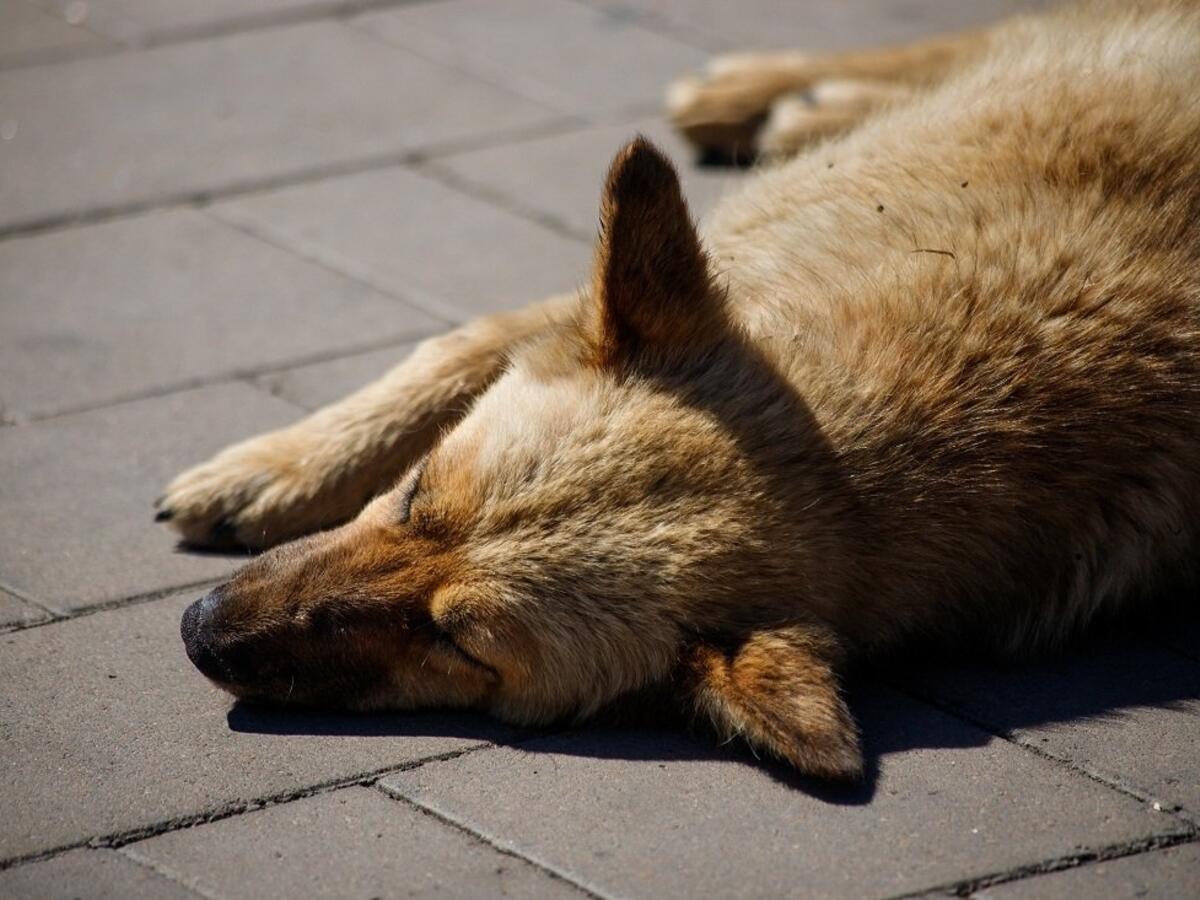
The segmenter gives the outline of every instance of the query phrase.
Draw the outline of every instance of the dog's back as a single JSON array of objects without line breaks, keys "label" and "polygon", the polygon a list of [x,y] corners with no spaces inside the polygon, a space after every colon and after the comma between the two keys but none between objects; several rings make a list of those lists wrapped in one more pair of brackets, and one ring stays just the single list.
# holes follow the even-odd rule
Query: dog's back
[{"label": "dog's back", "polygon": [[829,565],[830,590],[860,600],[838,610],[839,624],[874,644],[914,630],[949,629],[967,619],[1011,623],[1005,640],[1053,639],[1132,593],[1138,595],[1193,565],[1198,466],[1200,264],[1200,7],[1164,2],[1137,10],[1098,4],[1013,23],[996,33],[986,55],[924,96],[755,179],[714,213],[707,238],[739,319],[802,395],[853,484],[823,483],[819,505],[838,512],[820,520],[843,541],[844,552]]}]

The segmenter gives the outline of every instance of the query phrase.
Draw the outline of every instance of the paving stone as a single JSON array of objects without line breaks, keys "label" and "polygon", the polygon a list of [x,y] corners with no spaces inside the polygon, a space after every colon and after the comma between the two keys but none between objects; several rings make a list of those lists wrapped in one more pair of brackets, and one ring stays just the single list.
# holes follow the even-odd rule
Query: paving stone
[{"label": "paving stone", "polygon": [[525,862],[497,852],[477,839],[377,790],[353,787],[267,808],[196,828],[168,833],[127,847],[129,854],[176,873],[184,883],[218,896],[266,898],[323,897],[580,897],[580,891]]},{"label": "paving stone", "polygon": [[1200,845],[1190,844],[1098,863],[1010,883],[973,893],[975,900],[1077,900],[1081,898],[1160,898],[1166,900],[1195,896],[1200,884]]},{"label": "paving stone", "polygon": [[8,626],[24,625],[43,620],[49,617],[46,612],[5,591],[0,590],[0,628]]},{"label": "paving stone", "polygon": [[171,385],[205,380],[434,330],[443,324],[426,314],[194,211],[183,208],[0,243],[0,295],[5,325],[0,335],[0,407],[10,418],[83,407]]},{"label": "paving stone", "polygon": [[1183,823],[1031,753],[889,691],[877,690],[855,699],[875,769],[865,787],[837,789],[805,783],[786,772],[673,735],[594,729],[524,742],[519,749],[500,749],[387,777],[383,786],[534,860],[573,875],[594,890],[625,896],[786,896],[802,888],[805,897],[887,896],[999,871],[1095,845],[1106,845],[1159,832],[1184,832]]},{"label": "paving stone", "polygon": [[71,216],[85,210],[151,202],[373,159],[424,146],[545,121],[549,113],[540,106],[464,74],[424,60],[337,23],[324,22],[258,31],[34,69],[21,69],[0,73],[0,103],[20,130],[5,146],[5,164],[0,170],[0,226],[14,226]]},{"label": "paving stone", "polygon": [[[69,23],[63,17],[48,10],[39,8],[28,0],[0,0],[0,58],[0,66],[18,65],[49,58],[61,53],[105,46],[107,42],[85,29]],[[8,118],[0,113],[0,123]]]},{"label": "paving stone", "polygon": [[393,44],[471,72],[559,110],[591,118],[615,111],[660,102],[666,83],[681,72],[698,66],[705,57],[693,47],[639,27],[629,16],[614,16],[569,0],[448,0],[438,3],[417,4],[356,19],[353,23]]},{"label": "paving stone", "polygon": [[1195,750],[1200,741],[1200,664],[1141,640],[1096,642],[1091,646],[1038,663],[965,666],[918,675],[920,690],[975,721],[1143,793],[1165,805],[1178,804],[1200,815],[1200,773]]},{"label": "paving stone", "polygon": [[448,715],[342,716],[236,706],[197,673],[186,657],[178,632],[181,613],[197,592],[189,591],[161,601],[103,612],[0,637],[0,760],[0,796],[4,796],[5,824],[0,830],[0,859],[199,814],[468,747],[508,733],[481,718]]},{"label": "paving stone", "polygon": [[493,205],[404,168],[394,167],[243,197],[215,205],[211,212],[228,221],[236,222],[306,256],[363,279],[444,316],[459,319],[536,300],[555,292],[569,290],[586,279],[592,250],[587,243],[563,237]]},{"label": "paving stone", "polygon": [[353,6],[352,0],[198,0],[89,0],[85,4],[70,0],[37,0],[44,8],[59,9],[74,7],[75,15],[83,17],[81,23],[97,33],[134,45],[207,33],[259,26],[286,19],[291,15]]},{"label": "paving stone", "polygon": [[651,139],[674,160],[693,216],[700,218],[709,212],[721,198],[737,189],[746,176],[745,171],[722,167],[700,166],[695,163],[692,151],[660,117],[652,117],[621,124],[581,130],[558,136],[502,145],[440,158],[435,165],[472,184],[498,192],[511,204],[552,217],[577,234],[591,239],[596,233],[601,188],[608,167],[617,151],[639,133]]},{"label": "paving stone", "polygon": [[178,552],[169,529],[152,522],[154,498],[170,478],[235,440],[294,421],[301,411],[246,384],[229,384],[167,395],[33,424],[0,428],[0,471],[12,474],[0,481],[0,582],[48,607],[63,611],[226,575],[243,557]]},{"label": "paving stone", "polygon": [[22,865],[0,872],[0,896],[25,900],[62,900],[66,898],[86,898],[93,900],[126,900],[133,897],[154,900],[192,900],[197,896],[187,888],[112,850],[79,849],[43,860]]},{"label": "paving stone", "polygon": [[977,0],[971,3],[948,3],[943,0],[846,0],[842,2],[798,3],[793,0],[742,0],[736,4],[718,0],[589,0],[594,6],[652,24],[698,46],[737,51],[768,49],[839,49],[912,40],[931,34],[977,27],[1019,12],[1045,5],[1044,0]]},{"label": "paving stone", "polygon": [[256,378],[255,383],[273,394],[307,409],[313,410],[337,401],[381,376],[406,358],[416,346],[415,341],[384,349],[345,357],[325,362],[291,368],[265,374]]}]

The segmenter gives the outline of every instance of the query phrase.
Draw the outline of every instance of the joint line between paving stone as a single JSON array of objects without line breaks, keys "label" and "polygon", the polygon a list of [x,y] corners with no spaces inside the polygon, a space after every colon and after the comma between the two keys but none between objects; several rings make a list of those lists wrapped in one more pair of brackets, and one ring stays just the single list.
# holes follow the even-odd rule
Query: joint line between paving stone
[{"label": "joint line between paving stone", "polygon": [[112,850],[124,858],[181,888],[206,900],[225,900],[221,895],[215,894],[186,879],[182,874],[171,868],[146,857],[129,847]]},{"label": "joint line between paving stone", "polygon": [[436,0],[335,0],[289,10],[222,18],[215,21],[188,26],[166,27],[127,39],[116,37],[97,31],[86,24],[76,26],[104,43],[99,45],[53,48],[14,54],[15,59],[0,63],[0,72],[63,64],[90,59],[122,56],[153,49],[199,42],[312,22],[340,20],[357,15],[433,2]]},{"label": "joint line between paving stone", "polygon": [[61,614],[20,590],[1,580],[0,581],[0,590],[7,593],[16,599],[45,613],[50,616],[59,616]]},{"label": "joint line between paving stone", "polygon": [[[241,375],[238,379],[257,390],[311,413],[321,408],[321,404],[315,407],[294,399],[290,399],[274,387],[261,381],[266,376],[279,373],[286,373],[293,369],[318,363],[333,362],[352,358],[362,354],[389,349],[398,349],[406,344],[417,343],[444,333],[440,330],[421,330],[401,339],[378,342],[377,346],[357,349],[350,351],[324,354],[322,358],[304,362],[275,366],[264,367],[257,371]],[[453,323],[446,322],[446,328],[453,327]],[[397,358],[397,365],[405,358]]]},{"label": "joint line between paving stone", "polygon": [[1182,833],[1147,837],[1064,855],[998,872],[893,896],[890,900],[915,900],[937,894],[954,897],[968,897],[979,890],[1108,861],[1136,856],[1173,847],[1188,845],[1200,841],[1200,832],[1192,830]]},{"label": "joint line between paving stone", "polygon": [[617,21],[630,21],[649,31],[687,45],[695,49],[712,54],[728,52],[715,37],[677,27],[670,19],[654,12],[648,13],[632,9],[614,10],[606,6],[583,0],[567,0],[595,12],[600,12]]},{"label": "joint line between paving stone", "polygon": [[978,719],[949,703],[910,688],[896,687],[899,691],[944,713],[965,722],[989,734],[1038,757],[1137,801],[1148,804],[1157,802],[1162,805],[1162,813],[1184,823],[1187,828],[1195,830],[1200,823],[1190,811],[1172,802],[1151,795],[1123,781],[1117,776],[1096,770],[1068,758],[1060,756]]},{"label": "joint line between paving stone", "polygon": [[577,116],[556,113],[553,117],[536,124],[511,127],[465,137],[436,142],[420,147],[321,163],[276,174],[260,176],[213,187],[168,192],[141,200],[108,204],[67,212],[52,213],[0,225],[0,241],[4,241],[97,224],[159,210],[191,205],[202,206],[216,201],[259,192],[290,187],[397,166],[411,165],[444,155],[468,152],[541,137],[553,137],[586,127],[592,124]]},{"label": "joint line between paving stone", "polygon": [[[458,173],[448,167],[443,163],[459,154],[451,153],[411,163],[412,170],[445,186],[460,193],[485,202],[570,240],[591,243],[595,238],[595,233],[577,228],[567,221],[556,215],[522,203],[502,190],[497,189]],[[620,111],[603,123],[590,122],[583,132],[591,128],[631,125],[642,120],[650,113],[640,109]],[[544,136],[537,135],[508,142],[508,146],[544,139]],[[658,112],[657,104],[652,111]]]},{"label": "joint line between paving stone", "polygon": [[231,802],[199,812],[187,814],[147,825],[83,839],[69,843],[0,860],[0,871],[58,856],[70,851],[83,848],[118,850],[134,843],[168,833],[220,821],[240,815],[356,786],[370,787],[384,777],[416,769],[430,763],[447,761],[497,747],[494,742],[482,741],[467,747],[431,755],[362,773],[308,785],[304,787],[248,800]]},{"label": "joint line between paving stone", "polygon": [[187,26],[165,27],[123,43],[131,51],[152,49],[292,26],[310,22],[343,20],[353,16],[399,8],[428,4],[436,0],[332,0],[328,2],[294,9],[230,17],[211,22]]},{"label": "joint line between paving stone", "polygon": [[412,293],[403,293],[335,263],[317,253],[302,249],[276,238],[264,229],[253,224],[224,216],[210,208],[201,208],[201,212],[208,218],[222,226],[235,230],[245,236],[307,262],[333,274],[434,317],[447,328],[462,323],[462,312],[441,303],[432,298]]},{"label": "joint line between paving stone", "polygon": [[348,18],[343,24],[350,31],[388,49],[407,54],[475,81],[481,82],[509,93],[544,110],[566,115],[568,113],[547,103],[544,99],[530,95],[520,88],[509,83],[501,83],[488,75],[464,67],[457,62],[423,52],[410,46],[394,42],[385,36],[374,31],[363,28]]},{"label": "joint line between paving stone", "polygon": [[595,236],[584,232],[557,216],[523,204],[502,192],[461,176],[433,161],[413,166],[415,172],[454,191],[485,202],[570,240],[580,242],[591,242]]},{"label": "joint line between paving stone", "polygon": [[127,50],[124,46],[97,32],[84,28],[86,32],[96,38],[98,43],[61,47],[48,47],[34,50],[20,51],[9,54],[7,59],[0,60],[0,74],[27,69],[69,63],[91,59],[105,58],[118,55]]},{"label": "joint line between paving stone", "polygon": [[553,879],[567,884],[594,900],[611,900],[608,895],[579,881],[567,873],[550,864],[498,843],[480,831],[384,784],[376,784],[377,790],[392,799],[408,805],[442,824],[462,833],[498,853],[520,861]]},{"label": "joint line between paving stone", "polygon": [[442,319],[439,330],[423,328],[406,331],[377,340],[362,342],[337,350],[298,355],[277,363],[233,370],[212,375],[183,380],[121,395],[92,403],[82,404],[45,412],[13,417],[0,421],[0,428],[50,421],[64,417],[107,409],[145,400],[159,398],[207,387],[242,382],[258,390],[269,394],[303,412],[312,412],[311,408],[270,391],[255,383],[254,379],[292,369],[350,358],[362,354],[397,347],[437,335],[454,324]]},{"label": "joint line between paving stone", "polygon": [[[430,63],[453,71],[460,75],[479,81],[512,94],[543,109],[563,115],[579,116],[554,106],[541,97],[532,95],[509,81],[503,81],[503,67],[484,72],[461,66],[455,61],[433,54],[429,54],[405,44],[392,41],[385,35],[361,28],[352,21],[346,21],[345,26],[355,32],[391,49],[406,53]],[[652,112],[659,112],[662,108],[660,103],[633,102],[621,108],[580,120],[594,126],[619,123],[622,117],[644,117]]]},{"label": "joint line between paving stone", "polygon": [[[28,623],[19,623],[1,631],[4,635],[40,628],[89,616],[96,613],[126,608],[156,601],[183,591],[212,587],[226,581],[229,576],[221,576],[157,589],[125,597],[82,606],[66,612],[59,612],[47,609],[52,618]],[[5,591],[10,588],[0,585]]]},{"label": "joint line between paving stone", "polygon": [[[398,50],[477,81],[481,81],[515,95],[544,109],[565,114],[567,113],[552,102],[533,94],[505,79],[503,66],[493,66],[477,60],[478,69],[461,66],[457,61],[447,59],[442,56],[427,53],[406,44],[395,42],[384,34],[362,28],[348,18],[344,24],[349,29],[393,50]],[[606,114],[602,113],[589,121],[593,124],[601,124],[615,117],[634,115],[644,116],[648,110],[658,111],[662,108],[658,103],[634,102]],[[592,8],[592,12],[600,12],[602,16],[612,18],[606,11]]]}]

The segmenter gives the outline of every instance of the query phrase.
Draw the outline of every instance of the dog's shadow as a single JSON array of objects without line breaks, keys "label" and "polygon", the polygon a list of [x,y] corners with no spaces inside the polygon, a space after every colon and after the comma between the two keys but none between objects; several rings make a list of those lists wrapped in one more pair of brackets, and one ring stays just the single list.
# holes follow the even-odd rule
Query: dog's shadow
[{"label": "dog's shadow", "polygon": [[1005,736],[1022,740],[1041,726],[1076,723],[1118,723],[1141,707],[1170,708],[1200,700],[1200,614],[1177,615],[1153,634],[1097,635],[1055,656],[1003,663],[957,661],[943,658],[935,662],[898,661],[884,669],[858,673],[848,687],[848,700],[861,726],[867,767],[862,783],[832,784],[807,778],[774,761],[756,758],[744,744],[718,745],[712,736],[671,715],[668,703],[619,705],[587,725],[543,731],[513,730],[482,716],[468,713],[350,714],[236,704],[228,712],[228,725],[233,731],[275,735],[386,737],[446,737],[482,740],[519,748],[524,754],[543,754],[662,763],[696,761],[755,766],[779,782],[833,805],[861,805],[871,802],[892,756],[922,750],[983,747]]}]

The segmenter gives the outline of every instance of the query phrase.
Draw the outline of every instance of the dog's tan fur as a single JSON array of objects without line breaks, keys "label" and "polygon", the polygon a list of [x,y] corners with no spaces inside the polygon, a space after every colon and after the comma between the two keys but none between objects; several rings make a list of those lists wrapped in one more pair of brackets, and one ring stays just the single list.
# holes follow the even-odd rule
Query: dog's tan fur
[{"label": "dog's tan fur", "polygon": [[[349,519],[368,498],[408,473],[346,524],[259,556],[212,599],[205,640],[235,694],[366,707],[474,706],[521,723],[584,715],[640,687],[670,685],[698,715],[813,774],[851,777],[862,769],[855,727],[838,693],[837,674],[846,661],[929,637],[1015,648],[1056,641],[1099,616],[1125,609],[1194,567],[1200,467],[1200,8],[1166,0],[1132,5],[1088,5],[922,46],[809,60],[746,57],[672,93],[674,113],[696,140],[753,139],[793,88],[841,82],[842,126],[875,113],[844,137],[759,174],[718,208],[701,239],[691,226],[671,165],[642,140],[618,154],[605,187],[594,274],[585,291],[434,339],[382,381],[288,429],[249,441],[176,478],[161,506],[187,540],[264,546]],[[771,139],[785,149],[830,132],[795,117]],[[734,70],[744,89],[727,109],[718,84]]]}]

